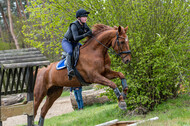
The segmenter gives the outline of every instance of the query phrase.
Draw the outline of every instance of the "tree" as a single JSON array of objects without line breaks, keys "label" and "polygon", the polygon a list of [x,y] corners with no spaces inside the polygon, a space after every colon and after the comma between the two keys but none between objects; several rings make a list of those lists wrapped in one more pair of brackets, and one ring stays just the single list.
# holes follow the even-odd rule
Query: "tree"
[{"label": "tree", "polygon": [[7,11],[8,9],[8,14],[10,26],[10,31],[12,36],[15,43],[16,48],[19,49],[20,49],[17,39],[14,33],[13,24],[11,14],[10,4],[10,0],[7,0],[7,7],[8,5],[7,9],[8,7]]},{"label": "tree", "polygon": [[19,17],[21,18],[22,16],[20,8],[17,0],[16,0],[16,4]]},{"label": "tree", "polygon": [[[22,47],[26,47],[26,46],[23,41],[24,41],[24,36],[22,35],[21,28],[27,21],[25,16],[26,16],[23,9],[26,9],[22,6],[25,6],[27,3],[27,1],[23,0],[11,0],[10,3],[12,22],[12,23],[14,27],[14,33],[16,37],[18,42],[21,46],[22,43]],[[15,43],[10,30],[9,19],[8,15],[8,11],[7,0],[0,2],[0,18],[1,22],[0,23],[2,30],[2,37],[4,38],[3,41],[7,43],[8,42],[9,42],[8,44],[10,48],[16,48]],[[28,17],[28,14],[27,15]]]},{"label": "tree", "polygon": [[3,18],[4,23],[9,33],[10,33],[10,32],[7,20],[6,19],[3,9],[1,5],[1,2],[0,4],[0,8],[1,14]]},{"label": "tree", "polygon": [[[18,0],[20,1],[20,6],[22,10],[23,14],[25,20],[27,20],[26,16],[24,12],[25,12],[24,9],[23,5],[22,4],[22,0]],[[28,0],[26,0],[26,1],[27,1]]]}]

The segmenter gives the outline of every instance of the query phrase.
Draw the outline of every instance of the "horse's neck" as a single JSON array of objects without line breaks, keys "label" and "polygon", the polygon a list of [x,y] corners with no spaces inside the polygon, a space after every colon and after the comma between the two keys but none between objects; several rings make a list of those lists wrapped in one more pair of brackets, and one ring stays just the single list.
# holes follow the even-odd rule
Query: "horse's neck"
[{"label": "horse's neck", "polygon": [[116,34],[115,30],[108,30],[110,31],[106,31],[92,39],[89,45],[88,44],[88,48],[89,48],[94,51],[97,52],[98,52],[104,55],[106,54],[108,49],[111,45],[111,41],[112,43],[111,39],[116,36]]}]

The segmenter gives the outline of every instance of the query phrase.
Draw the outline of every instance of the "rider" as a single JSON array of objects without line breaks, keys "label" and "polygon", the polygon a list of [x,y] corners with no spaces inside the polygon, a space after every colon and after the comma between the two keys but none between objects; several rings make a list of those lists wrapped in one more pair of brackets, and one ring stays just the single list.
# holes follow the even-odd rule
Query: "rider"
[{"label": "rider", "polygon": [[69,80],[71,80],[74,75],[74,71],[72,67],[72,60],[71,60],[73,52],[74,46],[75,48],[78,44],[80,45],[82,45],[78,42],[82,39],[88,36],[92,36],[92,32],[90,28],[88,27],[86,23],[88,15],[91,12],[87,12],[87,11],[83,9],[79,9],[76,13],[76,16],[77,20],[71,23],[67,31],[64,36],[64,39],[62,41],[62,47],[67,54],[68,54],[66,59],[67,61],[67,67]]}]

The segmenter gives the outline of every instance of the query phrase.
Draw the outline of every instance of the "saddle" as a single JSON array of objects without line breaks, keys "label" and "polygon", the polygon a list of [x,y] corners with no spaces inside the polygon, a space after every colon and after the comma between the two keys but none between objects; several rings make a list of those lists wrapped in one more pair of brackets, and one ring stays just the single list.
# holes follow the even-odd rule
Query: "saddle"
[{"label": "saddle", "polygon": [[[85,81],[81,75],[76,68],[77,63],[79,58],[80,48],[81,45],[77,45],[74,49],[72,57],[72,66],[75,73],[75,75],[80,83],[81,83],[82,86],[86,86],[90,84],[90,83],[85,82]],[[67,63],[66,58],[68,54],[66,52],[62,52],[62,60],[58,62],[57,66],[56,67],[57,70],[59,70],[63,69],[67,67]]]}]

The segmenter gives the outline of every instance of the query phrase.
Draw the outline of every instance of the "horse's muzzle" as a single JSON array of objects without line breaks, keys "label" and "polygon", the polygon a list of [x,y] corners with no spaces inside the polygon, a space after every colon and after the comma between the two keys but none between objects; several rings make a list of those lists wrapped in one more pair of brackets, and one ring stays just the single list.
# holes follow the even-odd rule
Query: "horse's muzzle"
[{"label": "horse's muzzle", "polygon": [[122,59],[123,63],[126,64],[130,63],[130,59],[128,58],[126,59]]}]

